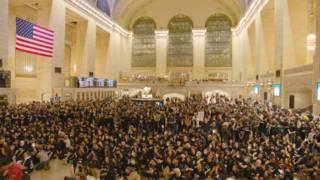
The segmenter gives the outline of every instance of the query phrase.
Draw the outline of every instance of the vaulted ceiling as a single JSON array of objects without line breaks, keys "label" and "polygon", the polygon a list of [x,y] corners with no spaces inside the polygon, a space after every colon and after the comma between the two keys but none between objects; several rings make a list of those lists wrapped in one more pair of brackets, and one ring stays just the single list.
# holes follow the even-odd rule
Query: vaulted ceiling
[{"label": "vaulted ceiling", "polygon": [[183,14],[188,16],[194,20],[195,27],[199,27],[204,26],[206,19],[211,15],[215,13],[223,13],[227,15],[232,21],[235,26],[242,16],[245,10],[245,4],[250,0],[116,0],[116,3],[113,7],[113,11],[112,15],[114,20],[124,27],[132,30],[132,26],[139,17],[148,16],[155,20],[159,28],[165,28],[171,17],[177,14]]},{"label": "vaulted ceiling", "polygon": [[[204,27],[208,18],[212,15],[216,13],[221,13],[227,15],[231,20],[234,27],[238,23],[244,13],[248,3],[253,0],[105,0],[109,3],[112,13],[112,19],[120,25],[126,29],[132,30],[132,27],[136,20],[141,17],[149,17],[153,19],[156,23],[158,29],[166,29],[171,18],[179,14],[182,14],[190,17],[193,22],[195,28],[199,28]],[[32,8],[37,9],[41,9],[42,7],[50,5],[52,0],[10,0],[10,4],[15,6],[26,5]],[[90,1],[96,2],[99,0],[87,0]]]}]

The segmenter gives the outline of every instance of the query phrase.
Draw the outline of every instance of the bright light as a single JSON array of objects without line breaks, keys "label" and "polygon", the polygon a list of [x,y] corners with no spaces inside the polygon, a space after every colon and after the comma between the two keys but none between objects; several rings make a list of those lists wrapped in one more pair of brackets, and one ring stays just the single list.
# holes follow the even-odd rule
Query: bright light
[{"label": "bright light", "polygon": [[30,73],[31,72],[33,71],[33,67],[30,65],[28,65],[24,67],[25,71]]},{"label": "bright light", "polygon": [[149,94],[151,90],[151,88],[149,87],[144,87],[144,92],[147,94]]},{"label": "bright light", "polygon": [[317,100],[320,101],[320,82],[317,82]]},{"label": "bright light", "polygon": [[274,96],[280,96],[280,88],[281,88],[280,84],[274,84]]},{"label": "bright light", "polygon": [[256,95],[259,94],[259,85],[255,85],[253,89],[255,95],[256,93]]},{"label": "bright light", "polygon": [[77,70],[77,65],[75,63],[73,66],[73,71],[76,72]]},{"label": "bright light", "polygon": [[316,35],[314,34],[309,34],[307,37],[307,50],[310,51],[314,51],[316,48]]}]

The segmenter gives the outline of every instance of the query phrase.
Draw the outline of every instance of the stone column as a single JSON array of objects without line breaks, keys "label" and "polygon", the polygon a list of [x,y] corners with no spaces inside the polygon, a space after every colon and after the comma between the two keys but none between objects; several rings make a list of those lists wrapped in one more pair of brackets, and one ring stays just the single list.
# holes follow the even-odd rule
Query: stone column
[{"label": "stone column", "polygon": [[242,67],[244,66],[242,62],[241,51],[241,46],[240,35],[238,35],[234,30],[232,33],[232,79],[240,82],[243,81],[243,77]]},{"label": "stone column", "polygon": [[8,69],[8,65],[9,53],[8,55],[9,49],[8,51],[9,46],[8,42],[9,42],[8,36],[9,32],[9,21],[8,23],[9,15],[9,4],[8,0],[1,0],[0,3],[0,24],[2,25],[0,33],[0,58],[2,61],[2,65],[3,69]]},{"label": "stone column", "polygon": [[98,77],[104,77],[104,73],[105,69],[104,69],[106,62],[107,52],[109,40],[109,38],[106,32],[99,32],[98,34],[97,32],[96,43],[96,52],[95,69],[95,76]]},{"label": "stone column", "polygon": [[37,99],[41,100],[42,97],[47,98],[42,100],[49,100],[53,92],[52,88],[64,87],[64,77],[62,73],[59,74],[54,72],[54,68],[57,67],[63,68],[64,63],[65,33],[65,13],[66,9],[64,3],[60,1],[52,1],[49,5],[41,8],[38,12],[38,18],[37,23],[41,26],[48,28],[54,31],[54,50],[53,57],[49,58],[38,56],[37,59],[37,78],[38,82],[37,95]]},{"label": "stone column", "polygon": [[280,77],[276,77],[276,72],[274,75],[274,83],[281,84],[281,92],[280,97],[275,97],[273,98],[273,102],[278,105],[283,105],[284,99],[285,101],[285,96],[284,91],[285,93],[284,84],[284,80],[283,61],[283,43],[284,37],[283,39],[284,30],[283,25],[284,27],[284,19],[283,14],[284,16],[283,9],[283,1],[274,1],[275,9],[275,36],[275,55],[274,70],[276,71],[280,70],[281,75]]},{"label": "stone column", "polygon": [[76,22],[76,26],[75,43],[72,47],[71,54],[71,76],[88,76],[88,73],[82,74],[82,66],[84,55],[84,45],[87,27],[87,22],[83,20],[80,20]]},{"label": "stone column", "polygon": [[240,62],[242,66],[240,66],[242,70],[242,72],[241,77],[242,81],[247,82],[249,78],[248,71],[248,66],[247,59],[249,51],[249,44],[248,33],[246,29],[240,33],[238,37],[239,38],[240,54],[239,52],[240,58]]},{"label": "stone column", "polygon": [[122,34],[120,38],[121,40],[120,48],[121,54],[120,52],[121,58],[121,62],[122,62],[119,67],[119,71],[118,74],[126,75],[130,75],[127,73],[130,72],[131,66],[132,52],[132,48],[133,36],[132,34],[128,35],[124,35]]},{"label": "stone column", "polygon": [[81,20],[77,23],[76,30],[77,34],[76,35],[75,53],[72,53],[71,61],[71,65],[76,72],[73,71],[72,75],[79,76],[89,76],[89,72],[94,72],[95,68],[96,43],[96,25],[92,20],[84,21],[86,20]]},{"label": "stone column", "polygon": [[121,65],[121,48],[120,50],[121,44],[121,36],[118,32],[114,31],[113,31],[111,32],[110,33],[110,39],[108,51],[107,56],[106,68],[105,77],[107,78],[114,79],[118,79],[119,77],[119,68]]},{"label": "stone column", "polygon": [[87,26],[85,35],[84,46],[83,57],[81,65],[81,75],[84,76],[89,76],[89,72],[96,72],[94,71],[95,69],[96,43],[96,23],[89,19],[87,22]]},{"label": "stone column", "polygon": [[157,31],[155,32],[156,40],[156,75],[159,76],[164,76],[167,74],[166,70],[167,72],[166,66],[167,68],[167,54],[168,36],[168,31],[166,30],[160,30],[162,31]]},{"label": "stone column", "polygon": [[242,47],[241,56],[243,65],[243,79],[246,81],[248,81],[250,77],[249,68],[249,66],[248,59],[251,58],[250,43],[248,31],[247,29],[246,29],[242,31],[240,35],[240,44]]},{"label": "stone column", "polygon": [[320,0],[317,0],[316,20],[316,33],[317,37],[316,44],[316,54],[314,60],[314,68],[313,72],[314,76],[313,91],[313,112],[315,115],[319,115],[320,113],[320,101],[318,100],[317,99],[317,93],[316,88],[317,82],[320,82]]},{"label": "stone column", "polygon": [[260,76],[262,72],[263,66],[265,66],[262,61],[262,40],[261,38],[263,34],[262,30],[261,17],[260,12],[257,16],[257,18],[255,20],[255,35],[256,53],[256,75],[258,75]]},{"label": "stone column", "polygon": [[60,1],[52,1],[51,12],[50,16],[49,27],[55,32],[54,43],[54,55],[52,59],[52,63],[53,67],[51,68],[52,70],[52,87],[55,88],[60,88],[65,86],[64,77],[63,73],[58,74],[54,72],[54,68],[57,67],[62,68],[62,72],[64,72],[64,68],[65,52],[65,43],[66,21],[66,8],[64,2]]},{"label": "stone column", "polygon": [[193,78],[198,79],[200,79],[204,78],[205,74],[205,39],[206,29],[194,29],[192,30],[193,34]]}]

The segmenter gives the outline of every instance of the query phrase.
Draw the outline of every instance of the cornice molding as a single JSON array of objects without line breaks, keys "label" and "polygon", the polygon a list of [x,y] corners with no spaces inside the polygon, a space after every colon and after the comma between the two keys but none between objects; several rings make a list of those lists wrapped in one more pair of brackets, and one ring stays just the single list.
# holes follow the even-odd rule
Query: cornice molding
[{"label": "cornice molding", "polygon": [[266,6],[269,1],[270,0],[253,0],[253,1],[248,9],[243,16],[238,24],[235,28],[232,28],[232,32],[236,35],[240,35],[243,31],[247,29],[264,7]]},{"label": "cornice molding", "polygon": [[204,37],[206,33],[207,29],[205,28],[193,28],[192,30],[193,36],[198,37]]},{"label": "cornice molding", "polygon": [[155,30],[155,34],[157,38],[167,38],[169,33],[169,31],[167,30]]},{"label": "cornice molding", "polygon": [[99,24],[103,26],[102,28],[110,33],[115,31],[122,35],[126,37],[132,37],[132,32],[127,31],[115,22],[113,21],[107,16],[95,8],[93,6],[82,0],[64,0],[66,4],[78,10],[87,15],[98,22]]},{"label": "cornice molding", "polygon": [[[132,32],[125,29],[118,24],[112,20],[107,16],[95,8],[93,6],[82,0],[63,0],[67,3],[66,4],[78,10],[92,18],[98,22],[98,24],[102,25],[104,27],[100,27],[102,28],[110,33],[115,31],[122,35],[126,37],[132,37],[133,33]],[[243,30],[247,29],[252,22],[253,22],[256,17],[269,1],[270,0],[253,0],[249,8],[241,19],[237,26],[235,28],[231,28],[234,35],[239,35],[241,34]],[[195,35],[202,35],[203,31],[201,32],[195,29],[194,34]]]}]

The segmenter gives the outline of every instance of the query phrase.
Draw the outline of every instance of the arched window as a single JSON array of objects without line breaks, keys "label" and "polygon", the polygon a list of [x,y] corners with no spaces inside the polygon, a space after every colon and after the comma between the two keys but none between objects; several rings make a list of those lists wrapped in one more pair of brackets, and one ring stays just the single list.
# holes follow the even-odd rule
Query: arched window
[{"label": "arched window", "polygon": [[209,17],[206,23],[207,32],[206,33],[206,50],[205,65],[208,67],[231,67],[232,65],[232,36],[231,29],[232,23],[230,19],[225,15],[221,14],[216,14]]},{"label": "arched window", "polygon": [[167,65],[170,67],[192,67],[193,65],[193,43],[192,30],[193,24],[190,18],[186,16],[182,15],[176,15],[178,16],[173,17],[169,23],[168,25],[169,31],[168,53],[168,60]]},{"label": "arched window", "polygon": [[147,17],[143,17],[138,19],[135,23],[133,27],[134,36],[133,40],[132,61],[132,67],[155,67],[156,65],[156,50],[155,33],[156,25],[152,18]]}]

